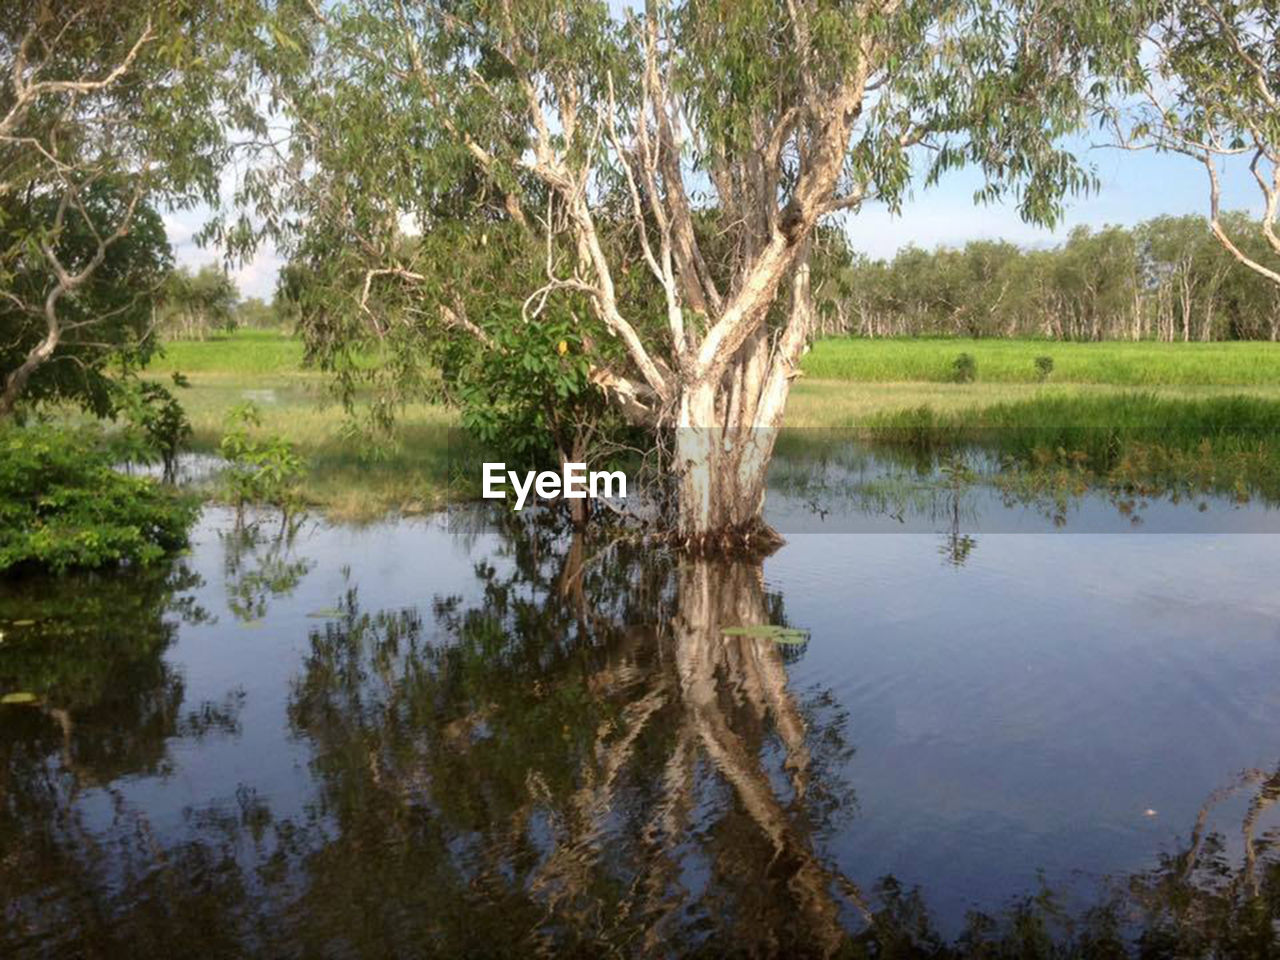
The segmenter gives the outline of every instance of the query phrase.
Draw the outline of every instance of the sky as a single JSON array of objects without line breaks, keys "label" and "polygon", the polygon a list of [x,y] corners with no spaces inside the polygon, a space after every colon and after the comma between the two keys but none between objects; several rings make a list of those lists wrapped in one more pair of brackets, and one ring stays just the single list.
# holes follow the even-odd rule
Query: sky
[{"label": "sky", "polygon": [[[881,205],[871,205],[845,219],[845,225],[853,250],[875,257],[891,257],[899,248],[911,244],[928,249],[941,245],[959,246],[972,239],[1004,239],[1028,246],[1050,246],[1063,240],[1073,226],[1131,225],[1164,214],[1208,214],[1208,190],[1205,170],[1192,159],[1179,155],[1128,152],[1080,143],[1075,145],[1084,163],[1094,166],[1102,184],[1096,194],[1069,200],[1064,219],[1053,231],[1024,224],[1012,204],[974,205],[972,196],[981,183],[981,175],[971,170],[955,171],[930,190],[917,189],[898,215],[892,215]],[[166,215],[165,222],[178,263],[193,267],[221,260],[218,251],[198,248],[193,239],[208,211],[194,210]],[[281,260],[272,248],[263,248],[250,264],[231,268],[242,296],[271,300]],[[1237,164],[1223,179],[1223,209],[1260,210],[1256,189],[1244,165]]]}]

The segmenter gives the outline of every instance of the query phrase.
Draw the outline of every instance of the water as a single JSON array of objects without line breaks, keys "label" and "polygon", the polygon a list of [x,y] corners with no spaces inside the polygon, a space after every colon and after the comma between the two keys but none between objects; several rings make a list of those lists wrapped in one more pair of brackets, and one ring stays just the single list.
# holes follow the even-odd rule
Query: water
[{"label": "water", "polygon": [[[930,503],[884,510],[776,490],[770,508],[790,542],[762,565],[682,562],[632,544],[577,541],[544,517],[520,527],[466,514],[353,528],[306,522],[290,542],[269,518],[246,536],[223,509],[206,510],[188,558],[155,576],[104,576],[0,586],[0,692],[33,692],[38,701],[0,706],[0,953],[6,956],[236,956],[821,955],[897,944],[903,955],[961,955],[985,937],[1025,956],[1040,942],[1099,956],[1112,944],[1168,956],[1275,951],[1280,882],[1274,844],[1280,837],[1280,538],[1271,509],[1216,500],[1123,505],[1101,496],[1074,501],[1066,518],[977,489],[940,486]],[[808,632],[798,644],[723,629],[782,623]]]}]

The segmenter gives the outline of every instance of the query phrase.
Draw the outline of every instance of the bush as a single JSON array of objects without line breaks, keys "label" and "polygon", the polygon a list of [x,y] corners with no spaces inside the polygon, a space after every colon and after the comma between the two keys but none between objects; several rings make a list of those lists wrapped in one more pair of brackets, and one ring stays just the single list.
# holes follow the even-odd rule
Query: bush
[{"label": "bush", "polygon": [[240,516],[247,504],[264,504],[277,507],[288,517],[298,507],[300,500],[296,487],[306,466],[289,441],[277,435],[260,438],[251,436],[250,429],[262,426],[259,410],[251,401],[233,407],[227,417],[227,430],[220,442],[220,451],[228,462],[223,478],[228,496]]},{"label": "bush", "polygon": [[1034,363],[1038,381],[1043,382],[1047,381],[1052,373],[1054,368],[1054,362],[1052,357],[1047,355],[1035,357]]},{"label": "bush", "polygon": [[0,427],[0,574],[26,570],[63,571],[72,568],[94,568],[124,564],[148,566],[186,545],[188,531],[198,512],[198,505],[148,478],[125,476],[114,469],[94,430]]},{"label": "bush", "polygon": [[954,360],[952,364],[952,378],[955,383],[969,383],[975,381],[977,374],[977,363],[974,357],[968,353],[961,353]]},{"label": "bush", "polygon": [[[192,428],[179,401],[163,385],[150,381],[129,379],[115,385],[115,417],[124,422],[124,429],[111,440],[111,453],[116,460],[132,464],[149,465],[159,463],[162,467],[164,481],[176,482],[178,455],[192,437]],[[171,375],[174,386],[185,387],[189,385],[185,377],[176,372]]]}]

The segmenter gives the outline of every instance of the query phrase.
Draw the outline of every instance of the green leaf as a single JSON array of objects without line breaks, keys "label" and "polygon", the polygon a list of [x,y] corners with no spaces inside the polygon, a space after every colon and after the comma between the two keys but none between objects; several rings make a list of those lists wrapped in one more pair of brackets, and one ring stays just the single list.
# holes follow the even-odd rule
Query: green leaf
[{"label": "green leaf", "polygon": [[810,635],[809,631],[797,628],[786,627],[778,625],[762,624],[754,625],[722,628],[723,636],[741,636],[772,641],[785,644],[800,644],[808,641]]}]

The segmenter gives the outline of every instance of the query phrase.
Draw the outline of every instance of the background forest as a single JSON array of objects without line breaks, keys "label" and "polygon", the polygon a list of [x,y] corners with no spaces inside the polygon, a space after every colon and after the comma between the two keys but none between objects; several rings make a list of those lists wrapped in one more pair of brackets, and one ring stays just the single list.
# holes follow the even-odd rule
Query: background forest
[{"label": "background forest", "polygon": [[[869,337],[905,336],[1022,337],[1061,340],[1153,340],[1166,341],[1276,340],[1280,333],[1280,287],[1238,263],[1214,237],[1204,217],[1162,216],[1131,226],[1077,227],[1060,246],[1034,250],[999,240],[975,240],[958,249],[906,247],[888,261],[840,252],[829,266],[821,288],[821,332]],[[1262,230],[1244,213],[1225,215],[1231,231],[1264,257]]]}]

